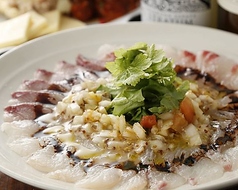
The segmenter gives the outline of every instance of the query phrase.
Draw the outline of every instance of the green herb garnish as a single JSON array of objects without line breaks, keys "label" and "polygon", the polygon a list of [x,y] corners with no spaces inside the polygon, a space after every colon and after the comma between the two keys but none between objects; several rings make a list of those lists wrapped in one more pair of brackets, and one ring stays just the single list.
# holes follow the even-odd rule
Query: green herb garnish
[{"label": "green herb garnish", "polygon": [[113,83],[107,86],[107,89],[112,96],[112,103],[111,112],[115,115],[125,115],[129,122],[135,122],[140,120],[143,115],[160,114],[178,108],[180,102],[184,97],[189,88],[189,84],[187,81],[183,81],[177,77],[171,59],[166,58],[162,49],[155,49],[155,45],[148,46],[146,43],[138,43],[128,49],[118,49],[115,53],[116,58],[115,61],[106,63],[106,67],[111,73],[114,78]]}]

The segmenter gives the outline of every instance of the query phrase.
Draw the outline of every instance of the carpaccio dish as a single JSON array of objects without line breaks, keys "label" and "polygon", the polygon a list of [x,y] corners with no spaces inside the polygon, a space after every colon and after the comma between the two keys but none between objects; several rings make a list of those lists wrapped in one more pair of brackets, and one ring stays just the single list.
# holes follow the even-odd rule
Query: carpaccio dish
[{"label": "carpaccio dish", "polygon": [[148,45],[144,43],[138,43],[130,48],[119,48],[112,51],[113,46],[103,45],[100,59],[90,59],[79,54],[74,64],[63,61],[58,63],[54,71],[39,69],[35,72],[33,79],[25,80],[12,95],[8,105],[4,110],[4,120],[0,129],[8,135],[8,145],[15,152],[26,159],[28,164],[51,178],[72,183],[79,189],[172,189],[187,184],[194,186],[220,178],[226,172],[237,170],[238,166],[237,127],[237,112],[238,66],[236,62],[228,58],[209,51],[192,52],[162,45]]}]

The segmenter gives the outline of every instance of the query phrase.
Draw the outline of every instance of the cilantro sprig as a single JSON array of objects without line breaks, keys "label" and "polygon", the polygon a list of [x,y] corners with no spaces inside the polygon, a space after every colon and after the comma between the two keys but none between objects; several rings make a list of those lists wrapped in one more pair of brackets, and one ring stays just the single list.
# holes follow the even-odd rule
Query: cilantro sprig
[{"label": "cilantro sprig", "polygon": [[143,115],[154,114],[160,114],[178,108],[180,102],[184,97],[189,88],[189,84],[187,81],[183,81],[177,77],[171,59],[167,58],[162,49],[156,49],[154,45],[149,46],[145,43],[138,43],[128,49],[119,49],[114,52],[116,57],[115,61],[106,63],[106,67],[111,73],[114,78],[113,83],[107,86],[106,88],[112,96],[112,103],[111,112],[115,115],[125,115],[128,121],[134,122],[140,120]]}]

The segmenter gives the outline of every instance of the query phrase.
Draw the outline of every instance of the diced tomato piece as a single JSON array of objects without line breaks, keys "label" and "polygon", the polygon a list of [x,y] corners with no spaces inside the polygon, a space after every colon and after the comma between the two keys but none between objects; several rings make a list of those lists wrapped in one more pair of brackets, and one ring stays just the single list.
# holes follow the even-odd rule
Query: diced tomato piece
[{"label": "diced tomato piece", "polygon": [[184,128],[188,125],[188,121],[187,121],[184,116],[181,112],[177,112],[174,114],[173,121],[173,125],[171,127],[174,131],[178,132],[182,132]]},{"label": "diced tomato piece", "polygon": [[141,119],[140,123],[142,127],[147,128],[151,128],[155,125],[156,125],[157,122],[156,117],[155,115],[145,115],[147,116],[143,116]]}]

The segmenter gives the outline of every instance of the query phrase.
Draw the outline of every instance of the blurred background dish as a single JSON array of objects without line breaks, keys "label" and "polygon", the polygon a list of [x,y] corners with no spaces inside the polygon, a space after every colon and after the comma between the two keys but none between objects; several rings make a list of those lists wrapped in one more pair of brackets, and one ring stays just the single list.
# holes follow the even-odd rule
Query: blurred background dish
[{"label": "blurred background dish", "polygon": [[111,21],[124,15],[134,10],[140,6],[140,0],[119,0],[121,1],[113,0],[23,0],[25,1],[19,0],[0,0],[0,12],[8,18],[13,18],[29,11],[33,10],[41,14],[53,10],[57,10],[66,15],[77,19],[84,22],[89,22],[93,20],[97,20],[98,22],[103,23]]},{"label": "blurred background dish", "polygon": [[219,9],[218,22],[218,28],[224,30],[235,33],[238,33],[238,1],[236,0],[218,0]]},{"label": "blurred background dish", "polygon": [[[55,32],[71,28],[87,26],[92,24],[115,23],[123,23],[131,21],[152,22],[168,22],[176,24],[201,25],[208,27],[224,30],[238,34],[238,1],[230,0],[189,0],[185,1],[179,0],[111,0],[23,0],[0,0],[0,54],[4,52],[10,46],[16,46],[32,39]],[[18,21],[13,22],[9,20],[16,19],[17,18],[24,14],[30,14],[30,18],[24,20],[20,26]],[[22,34],[16,34],[16,31],[26,32]],[[3,24],[1,23],[7,21],[11,23]],[[24,26],[22,30],[18,29]],[[12,39],[9,41],[6,42],[7,39]],[[21,40],[19,40],[19,36],[21,36]]]},{"label": "blurred background dish", "polygon": [[23,0],[0,0],[0,55],[10,46],[16,46],[35,38],[45,35],[71,28],[82,27],[87,25],[111,22],[128,22],[131,18],[140,14],[140,0],[123,0],[119,1],[111,0]]}]

